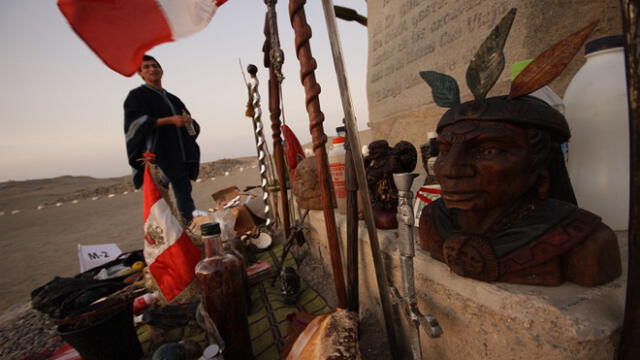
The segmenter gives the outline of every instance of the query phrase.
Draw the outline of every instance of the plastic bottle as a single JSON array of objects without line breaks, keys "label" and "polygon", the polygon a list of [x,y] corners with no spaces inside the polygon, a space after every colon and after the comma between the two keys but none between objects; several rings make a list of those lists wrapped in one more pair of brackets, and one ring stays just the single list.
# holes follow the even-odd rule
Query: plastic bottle
[{"label": "plastic bottle", "polygon": [[568,145],[568,169],[579,206],[602,217],[604,222],[615,230],[626,230],[628,226],[629,198],[629,139],[627,95],[623,40],[621,34],[593,40],[586,44],[585,49],[586,62],[571,80],[564,97],[565,113],[572,135]]},{"label": "plastic bottle", "polygon": [[332,182],[337,204],[338,212],[343,214],[346,213],[346,196],[345,159],[346,152],[344,148],[345,136],[345,127],[339,127],[335,129],[339,135],[333,139],[333,146],[328,155],[328,159]]},{"label": "plastic bottle", "polygon": [[139,313],[140,311],[145,309],[157,301],[159,294],[158,290],[153,292],[144,294],[134,299],[133,304],[133,312],[135,313]]},{"label": "plastic bottle", "polygon": [[[187,131],[190,136],[196,136],[196,132],[193,122],[189,122],[185,124],[185,127]],[[182,114],[184,116],[191,116],[186,112],[187,111],[183,109]]]},{"label": "plastic bottle", "polygon": [[437,159],[438,152],[437,141],[437,133],[433,132],[429,132],[427,135],[427,149],[425,149],[427,152],[426,157],[427,163],[425,167],[426,175],[424,185],[433,185],[438,183],[437,179],[435,176],[434,166]]},{"label": "plastic bottle", "polygon": [[253,359],[247,316],[244,304],[244,288],[242,284],[242,274],[244,270],[239,259],[232,255],[225,253],[220,235],[220,223],[206,223],[201,226],[202,239],[205,246],[206,257],[196,265],[196,275],[200,283],[203,304],[207,313],[216,326],[225,344],[224,357],[228,359]]}]

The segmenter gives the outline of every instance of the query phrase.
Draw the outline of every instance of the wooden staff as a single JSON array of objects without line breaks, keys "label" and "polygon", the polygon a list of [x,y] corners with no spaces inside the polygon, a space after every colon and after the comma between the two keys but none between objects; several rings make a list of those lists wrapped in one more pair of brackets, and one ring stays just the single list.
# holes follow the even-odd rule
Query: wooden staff
[{"label": "wooden staff", "polygon": [[359,312],[359,305],[358,242],[358,206],[357,199],[358,187],[353,159],[351,151],[351,146],[348,140],[349,136],[347,133],[347,138],[344,146],[346,151],[345,158],[345,167],[346,188],[347,192],[346,203],[347,239],[347,277],[349,310],[355,312]]},{"label": "wooden staff", "polygon": [[312,55],[309,40],[312,34],[311,29],[306,20],[304,8],[307,0],[289,0],[289,13],[291,22],[295,35],[295,41],[296,55],[300,63],[301,68],[300,73],[306,96],[306,109],[310,120],[310,132],[312,136],[316,165],[320,187],[322,204],[334,279],[339,307],[344,308],[348,306],[342,265],[333,206],[327,155],[325,147],[327,139],[323,128],[324,116],[320,108],[318,96],[321,90],[315,78],[315,71],[317,64]]},{"label": "wooden staff", "polygon": [[391,358],[398,358],[396,352],[398,341],[395,331],[391,295],[388,281],[373,217],[371,202],[367,189],[367,185],[363,159],[360,153],[360,141],[357,132],[357,127],[344,65],[343,57],[336,24],[333,4],[332,0],[322,0],[337,78],[340,91],[342,104],[345,115],[345,122],[352,160],[360,189],[360,194],[363,204],[363,210],[368,233],[380,301],[383,312],[386,331],[390,349]]},{"label": "wooden staff", "polygon": [[626,294],[626,304],[618,359],[623,360],[640,359],[640,299],[640,72],[640,0],[621,0],[621,4],[625,41],[626,73],[628,92],[630,145],[630,206],[628,236],[628,274]]},{"label": "wooden staff", "polygon": [[285,171],[284,157],[281,136],[281,123],[280,119],[281,113],[280,107],[281,87],[281,83],[284,78],[281,71],[282,66],[284,59],[284,55],[280,47],[275,6],[278,0],[264,0],[267,6],[267,10],[265,27],[266,37],[265,46],[269,51],[268,58],[265,53],[265,66],[269,68],[269,105],[273,146],[273,154],[275,161],[277,174],[281,196],[280,197],[283,214],[283,221],[285,238],[288,238],[290,233],[290,213],[288,201],[288,195]]}]

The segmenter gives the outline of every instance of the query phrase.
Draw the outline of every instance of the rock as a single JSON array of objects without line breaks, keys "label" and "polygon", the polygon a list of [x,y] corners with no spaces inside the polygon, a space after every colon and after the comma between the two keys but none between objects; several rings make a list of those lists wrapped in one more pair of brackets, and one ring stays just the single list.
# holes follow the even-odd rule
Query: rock
[{"label": "rock", "polygon": [[[315,157],[308,157],[299,163],[296,168],[293,186],[293,192],[296,197],[299,206],[304,209],[317,210],[323,210],[321,198],[319,178],[316,169]],[[336,202],[333,188],[331,188],[331,195],[334,208],[336,207]]]}]

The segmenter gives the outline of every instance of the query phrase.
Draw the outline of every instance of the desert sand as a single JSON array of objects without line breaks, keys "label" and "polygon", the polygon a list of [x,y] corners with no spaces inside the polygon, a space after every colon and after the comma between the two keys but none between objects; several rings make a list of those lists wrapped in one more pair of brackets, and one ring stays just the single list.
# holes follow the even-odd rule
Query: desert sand
[{"label": "desert sand", "polygon": [[[13,181],[0,184],[0,278],[0,320],[10,317],[26,307],[29,302],[31,291],[56,276],[70,277],[80,273],[77,245],[116,243],[123,252],[143,249],[142,192],[134,192],[129,176],[106,179],[65,176],[56,178],[24,181]],[[193,195],[197,209],[206,210],[213,206],[211,194],[218,190],[234,185],[240,188],[259,184],[259,176],[255,157],[237,159],[229,159],[201,165],[200,179],[193,183]]]}]

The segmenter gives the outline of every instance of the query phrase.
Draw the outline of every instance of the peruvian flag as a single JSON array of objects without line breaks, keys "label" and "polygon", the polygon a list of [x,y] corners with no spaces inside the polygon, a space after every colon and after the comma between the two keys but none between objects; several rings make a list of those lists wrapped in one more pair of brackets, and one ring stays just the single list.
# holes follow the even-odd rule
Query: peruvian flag
[{"label": "peruvian flag", "polygon": [[170,302],[195,279],[195,267],[201,257],[201,252],[192,242],[172,212],[169,205],[162,196],[150,173],[148,163],[144,170],[143,197],[144,239],[144,257],[155,280],[166,299]]},{"label": "peruvian flag", "polygon": [[139,68],[144,54],[150,49],[159,44],[179,39],[201,30],[208,24],[219,6],[228,0],[58,0],[58,6],[73,29],[108,67],[125,76],[132,76]]}]

